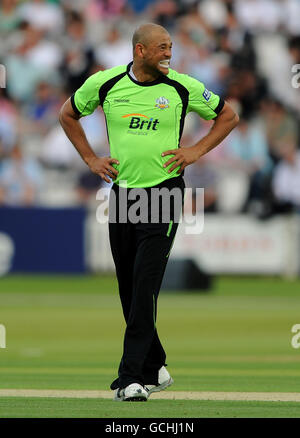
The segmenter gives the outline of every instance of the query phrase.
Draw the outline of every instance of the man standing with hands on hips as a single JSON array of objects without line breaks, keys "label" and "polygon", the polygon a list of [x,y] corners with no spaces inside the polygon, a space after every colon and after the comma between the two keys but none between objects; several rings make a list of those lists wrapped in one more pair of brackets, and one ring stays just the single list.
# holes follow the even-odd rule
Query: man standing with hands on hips
[{"label": "man standing with hands on hips", "polygon": [[[161,26],[151,23],[140,26],[133,34],[133,62],[93,74],[86,81],[63,106],[60,112],[60,122],[66,134],[90,169],[106,181],[114,180],[110,201],[109,235],[119,288],[119,292],[126,324],[122,359],[119,366],[118,377],[110,386],[115,392],[114,400],[127,401],[146,401],[151,393],[162,390],[172,384],[173,380],[166,368],[166,355],[158,336],[156,326],[157,300],[162,280],[180,217],[169,196],[169,205],[160,206],[158,210],[159,221],[129,221],[127,214],[132,203],[130,193],[144,190],[148,196],[148,216],[151,209],[151,189],[176,190],[183,195],[184,189],[183,171],[186,166],[193,163],[220,143],[238,123],[238,116],[229,105],[194,78],[169,69],[172,45],[169,33]],[[106,118],[111,157],[97,157],[87,141],[79,119],[92,113],[98,106],[102,107]],[[193,111],[206,120],[215,120],[208,134],[191,147],[181,149],[180,142],[186,114]],[[118,202],[125,190],[127,198],[126,211],[127,222],[119,220],[121,213],[118,208]],[[171,218],[166,224],[162,217],[162,209],[167,209]]]}]

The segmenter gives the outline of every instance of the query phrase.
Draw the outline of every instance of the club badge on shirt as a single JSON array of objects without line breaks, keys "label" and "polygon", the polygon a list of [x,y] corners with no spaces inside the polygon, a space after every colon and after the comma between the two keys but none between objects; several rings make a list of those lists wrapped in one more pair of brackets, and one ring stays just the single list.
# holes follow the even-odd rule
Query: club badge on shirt
[{"label": "club badge on shirt", "polygon": [[156,99],[156,103],[155,107],[156,107],[162,110],[168,108],[169,108],[169,100],[164,97],[158,97],[160,98]]}]

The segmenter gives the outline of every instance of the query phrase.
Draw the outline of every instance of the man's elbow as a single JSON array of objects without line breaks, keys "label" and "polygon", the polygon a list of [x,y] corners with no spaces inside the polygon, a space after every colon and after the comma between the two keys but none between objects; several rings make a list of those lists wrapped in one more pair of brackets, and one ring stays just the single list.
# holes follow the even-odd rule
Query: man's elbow
[{"label": "man's elbow", "polygon": [[238,114],[235,112],[234,111],[233,120],[233,128],[235,128],[238,124],[240,119]]},{"label": "man's elbow", "polygon": [[231,127],[231,129],[233,129],[238,125],[239,121],[239,115],[231,108],[228,110],[230,111],[228,115],[227,114],[227,119]]},{"label": "man's elbow", "polygon": [[218,121],[218,119],[223,122],[224,122],[229,125],[230,125],[231,129],[233,129],[238,125],[239,121],[239,117],[236,111],[226,102],[222,110],[217,118]]},{"label": "man's elbow", "polygon": [[61,125],[65,122],[65,123],[69,122],[73,120],[78,121],[80,117],[74,112],[72,107],[71,104],[70,99],[68,99],[62,106],[59,112],[58,118]]},{"label": "man's elbow", "polygon": [[64,110],[65,104],[63,104],[59,112],[58,119],[61,125],[63,123],[64,117]]}]

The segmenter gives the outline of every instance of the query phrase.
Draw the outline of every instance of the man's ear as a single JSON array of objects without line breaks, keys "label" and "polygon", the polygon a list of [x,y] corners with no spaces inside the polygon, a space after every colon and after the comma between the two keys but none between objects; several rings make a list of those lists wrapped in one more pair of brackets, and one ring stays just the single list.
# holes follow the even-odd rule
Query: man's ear
[{"label": "man's ear", "polygon": [[143,57],[144,53],[144,48],[143,44],[139,43],[137,43],[135,48],[135,52],[137,56],[142,57]]}]

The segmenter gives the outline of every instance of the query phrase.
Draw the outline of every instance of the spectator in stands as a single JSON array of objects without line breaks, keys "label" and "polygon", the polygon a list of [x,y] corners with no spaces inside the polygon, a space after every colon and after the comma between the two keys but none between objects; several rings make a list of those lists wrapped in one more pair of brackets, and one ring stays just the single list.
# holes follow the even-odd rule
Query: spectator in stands
[{"label": "spectator in stands", "polygon": [[300,31],[297,36],[293,37],[288,41],[288,45],[289,53],[291,59],[291,63],[293,70],[296,66],[296,72],[294,69],[293,72],[296,76],[296,78],[293,78],[292,83],[293,86],[291,88],[293,91],[293,100],[291,97],[292,108],[297,111],[298,115],[300,114],[300,86],[299,88],[300,82],[299,74],[300,56]]},{"label": "spectator in stands", "polygon": [[45,0],[32,0],[23,3],[19,8],[19,14],[22,19],[23,20],[31,24],[31,26],[42,31],[47,31],[53,33],[53,34],[62,32],[64,23],[64,17],[62,8],[55,4],[49,2]]},{"label": "spectator in stands", "polygon": [[191,37],[190,33],[182,23],[178,28],[175,34],[174,39],[174,47],[172,57],[172,67],[179,72],[190,72],[191,65],[197,57],[197,47]]},{"label": "spectator in stands", "polygon": [[122,38],[117,27],[112,26],[107,35],[106,41],[101,44],[96,51],[96,59],[99,64],[103,65],[105,69],[109,69],[118,65],[127,64],[131,61],[132,57],[132,48],[130,43]]},{"label": "spectator in stands", "polygon": [[284,0],[283,9],[284,9],[283,14],[284,19],[283,20],[284,27],[287,33],[291,35],[299,36],[300,34],[300,19],[299,21],[300,13],[300,4],[299,0]]},{"label": "spectator in stands", "polygon": [[231,163],[231,170],[233,173],[235,169],[243,171],[249,178],[249,192],[243,210],[247,210],[251,201],[262,201],[265,193],[265,189],[267,182],[270,177],[272,169],[272,161],[268,153],[268,148],[266,136],[263,126],[255,121],[242,117],[237,128],[230,137],[226,146],[228,155],[228,159]]},{"label": "spectator in stands", "polygon": [[226,95],[229,100],[233,98],[237,99],[240,103],[244,114],[247,117],[255,116],[259,108],[261,101],[266,97],[267,93],[267,88],[265,80],[253,71],[246,69],[237,71],[233,70],[231,75],[228,80]]},{"label": "spectator in stands", "polygon": [[173,29],[178,11],[177,1],[173,0],[160,0],[155,2],[151,9],[152,21],[164,27],[170,31]]},{"label": "spectator in stands", "polygon": [[25,157],[18,143],[12,150],[10,156],[4,160],[0,169],[0,205],[19,206],[27,206],[34,205],[37,201],[42,185],[42,171],[37,161],[31,158]]},{"label": "spectator in stands", "polygon": [[284,145],[281,150],[281,159],[275,169],[272,185],[275,199],[275,211],[278,212],[288,211],[296,209],[300,212],[300,152],[294,143],[291,142]]},{"label": "spectator in stands", "polygon": [[[105,0],[107,1],[99,0],[90,0],[85,7],[87,16],[89,20],[93,21],[94,20],[104,20],[121,15],[122,12],[125,5],[125,0]],[[145,0],[142,1],[145,3]]]},{"label": "spectator in stands", "polygon": [[17,0],[2,0],[0,6],[0,35],[2,36],[6,35],[10,32],[16,30],[21,20],[20,19],[17,8]]},{"label": "spectator in stands", "polygon": [[237,0],[234,2],[235,6],[235,12],[237,17],[240,22],[247,30],[251,30],[252,32],[263,31],[276,32],[281,24],[283,19],[282,12],[282,2],[278,1],[270,0]]},{"label": "spectator in stands", "polygon": [[[211,213],[217,211],[217,174],[214,168],[207,165],[206,161],[203,157],[187,169],[185,173],[185,177],[186,187],[192,188],[192,206],[185,205],[185,213],[190,212],[194,214],[198,212],[203,208],[206,213]],[[204,200],[203,198],[204,205],[196,205],[196,188],[204,188]]]},{"label": "spectator in stands", "polygon": [[77,186],[77,191],[78,199],[79,203],[83,205],[87,205],[90,201],[95,199],[97,191],[103,186],[105,182],[97,174],[91,173],[89,170],[82,173],[79,178]]},{"label": "spectator in stands", "polygon": [[128,0],[128,2],[132,8],[135,13],[139,14],[145,11],[146,8],[153,4],[156,0]]},{"label": "spectator in stands", "polygon": [[0,89],[0,137],[1,141],[0,152],[0,160],[8,155],[16,142],[17,136],[18,114],[17,107],[5,97],[2,89]]},{"label": "spectator in stands", "polygon": [[34,92],[37,83],[50,76],[54,80],[58,80],[58,74],[57,70],[62,58],[62,53],[60,47],[49,40],[43,38],[43,33],[25,22],[22,27],[22,38],[21,42],[14,51],[8,54],[8,56],[4,59],[4,63],[7,69],[7,89],[10,97],[18,101],[25,102],[30,99]]},{"label": "spectator in stands", "polygon": [[[60,170],[74,169],[81,173],[86,170],[86,166],[81,159],[79,155],[65,135],[59,123],[56,123],[49,131],[41,142],[41,158],[45,167]],[[101,155],[110,155],[106,147],[107,143],[107,137],[105,123],[103,114],[100,110],[96,110],[91,116],[83,118],[81,122],[89,142],[95,151]]]},{"label": "spectator in stands", "polygon": [[29,104],[24,107],[24,123],[27,125],[23,127],[24,132],[26,130],[27,134],[44,136],[49,130],[53,126],[57,123],[57,114],[61,104],[61,100],[59,94],[59,89],[57,89],[50,83],[46,81],[42,81],[37,84],[33,100],[30,101]]},{"label": "spectator in stands", "polygon": [[198,8],[205,22],[209,24],[212,28],[217,29],[224,28],[227,20],[228,11],[226,7],[226,2],[219,0],[202,0],[199,4]]},{"label": "spectator in stands", "polygon": [[300,63],[300,33],[299,31],[299,35],[291,38],[289,39],[288,44],[289,51],[291,55],[293,60],[296,64]]},{"label": "spectator in stands", "polygon": [[282,103],[275,99],[267,99],[262,102],[261,112],[260,113],[264,121],[270,155],[276,163],[281,158],[282,152],[282,148],[290,143],[297,144],[299,136],[298,127],[298,123],[294,113],[292,112],[288,112],[286,108],[282,104]]},{"label": "spectator in stands", "polygon": [[66,87],[69,91],[71,95],[80,87],[90,74],[91,70],[95,64],[95,57],[94,50],[88,39],[86,28],[86,24],[82,15],[75,11],[71,11],[67,17],[66,34],[62,41],[62,48],[63,46],[65,56],[61,65],[60,70],[65,82]]}]

